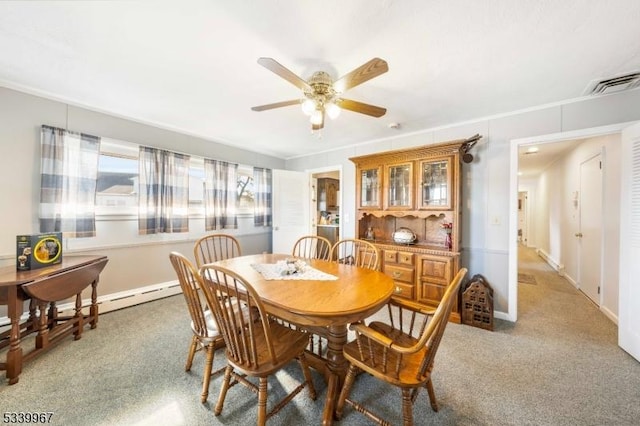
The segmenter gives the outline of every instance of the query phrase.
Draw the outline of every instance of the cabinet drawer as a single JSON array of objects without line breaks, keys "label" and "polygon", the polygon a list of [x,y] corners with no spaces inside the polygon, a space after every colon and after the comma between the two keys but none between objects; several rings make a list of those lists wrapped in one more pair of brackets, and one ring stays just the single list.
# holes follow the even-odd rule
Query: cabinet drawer
[{"label": "cabinet drawer", "polygon": [[426,255],[422,255],[420,258],[420,269],[419,273],[421,278],[431,282],[446,286],[452,280],[452,258],[444,256]]},{"label": "cabinet drawer", "polygon": [[397,257],[397,263],[407,265],[411,265],[412,267],[414,263],[413,258],[413,253],[407,252],[398,252]]},{"label": "cabinet drawer", "polygon": [[446,286],[429,282],[421,281],[420,284],[420,301],[437,306],[442,298],[446,290]]},{"label": "cabinet drawer", "polygon": [[397,296],[409,299],[413,299],[413,294],[414,286],[412,285],[399,282],[394,282],[395,287],[394,292],[394,296]]},{"label": "cabinet drawer", "polygon": [[385,263],[397,263],[398,253],[397,251],[393,250],[384,250],[384,259]]},{"label": "cabinet drawer", "polygon": [[[420,292],[417,298],[419,302],[434,306],[438,306],[446,290],[447,286],[433,283],[425,281],[421,281],[416,291]],[[454,321],[459,322],[458,296],[456,296],[453,301],[452,315]]]},{"label": "cabinet drawer", "polygon": [[396,281],[399,281],[411,284],[415,283],[414,282],[414,270],[411,268],[405,268],[396,266],[384,265],[384,272],[391,277]]}]

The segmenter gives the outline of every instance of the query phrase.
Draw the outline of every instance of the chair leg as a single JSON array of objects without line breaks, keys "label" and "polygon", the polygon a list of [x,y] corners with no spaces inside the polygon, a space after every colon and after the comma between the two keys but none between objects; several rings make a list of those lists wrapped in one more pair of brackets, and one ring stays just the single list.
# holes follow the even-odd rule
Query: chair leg
[{"label": "chair leg", "polygon": [[218,400],[214,410],[214,415],[217,416],[220,414],[223,408],[224,401],[226,397],[227,392],[230,386],[231,379],[233,368],[228,364],[225,370],[224,380],[220,390],[220,392]]},{"label": "chair leg", "polygon": [[345,401],[348,397],[355,380],[357,369],[354,365],[350,365],[341,391],[338,399],[335,411],[335,416],[339,421],[342,417]]},{"label": "chair leg", "polygon": [[189,350],[187,361],[185,367],[185,371],[190,371],[195,353],[197,348],[198,340],[195,334],[192,338],[191,344]]},{"label": "chair leg", "polygon": [[204,371],[203,378],[203,388],[201,398],[201,403],[205,403],[208,397],[209,391],[209,386],[211,379],[212,367],[214,359],[214,355],[215,351],[214,343],[212,340],[206,347],[206,358]]},{"label": "chair leg", "polygon": [[438,410],[438,406],[433,386],[431,379],[429,378],[428,383],[427,381],[426,386],[428,393],[429,397],[431,406],[432,407],[433,411],[437,412]]},{"label": "chair leg", "polygon": [[304,353],[300,355],[299,360],[308,390],[310,398],[315,401],[317,397],[317,395],[308,364],[305,358]]},{"label": "chair leg", "polygon": [[413,406],[411,398],[411,389],[407,388],[402,388],[402,400],[403,422],[403,426],[413,426],[413,421],[412,410]]},{"label": "chair leg", "polygon": [[267,395],[267,377],[259,377],[258,398],[258,412],[257,425],[262,426],[266,425],[266,421],[267,413],[266,415]]}]

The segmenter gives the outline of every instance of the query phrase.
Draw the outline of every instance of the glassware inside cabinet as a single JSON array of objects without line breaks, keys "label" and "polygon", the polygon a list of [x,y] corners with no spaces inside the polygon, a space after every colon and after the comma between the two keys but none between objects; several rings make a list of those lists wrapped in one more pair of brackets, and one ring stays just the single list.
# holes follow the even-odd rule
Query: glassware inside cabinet
[{"label": "glassware inside cabinet", "polygon": [[408,208],[412,207],[412,163],[388,166],[388,172],[387,176],[388,182],[388,190],[387,199],[389,208]]},{"label": "glassware inside cabinet", "polygon": [[379,183],[380,181],[380,168],[375,168],[371,169],[365,169],[361,171],[360,180],[360,207],[379,207],[380,205],[379,199],[380,187]]},{"label": "glassware inside cabinet", "polygon": [[451,199],[450,188],[451,180],[450,159],[442,159],[433,161],[425,161],[421,162],[420,176],[421,181],[420,208],[449,208],[451,205]]}]

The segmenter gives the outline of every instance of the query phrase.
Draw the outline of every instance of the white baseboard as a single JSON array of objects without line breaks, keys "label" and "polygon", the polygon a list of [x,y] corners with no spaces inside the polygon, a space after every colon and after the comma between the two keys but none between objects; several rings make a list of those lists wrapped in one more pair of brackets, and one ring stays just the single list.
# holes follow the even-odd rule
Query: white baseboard
[{"label": "white baseboard", "polygon": [[513,322],[511,318],[510,318],[508,314],[500,311],[494,311],[494,318],[508,321]]},{"label": "white baseboard", "polygon": [[578,285],[576,280],[572,277],[569,275],[564,275],[564,278],[572,285],[577,289],[578,289]]},{"label": "white baseboard", "polygon": [[618,325],[618,317],[611,311],[607,308],[603,306],[601,306],[600,309],[602,313],[614,323],[617,325]]},{"label": "white baseboard", "polygon": [[[136,305],[181,293],[181,289],[178,280],[166,282],[152,285],[116,293],[100,296],[97,299],[100,314]],[[59,316],[70,316],[74,314],[75,310],[75,301],[57,305]],[[91,299],[83,299],[83,312],[88,313],[89,307],[91,303]],[[9,318],[5,316],[0,318],[0,327],[5,326],[10,324]],[[28,312],[24,312],[20,320],[25,321],[28,317]]]},{"label": "white baseboard", "polygon": [[547,253],[543,250],[541,249],[537,249],[536,252],[538,255],[540,257],[548,264],[557,272],[558,272],[560,276],[564,276],[564,272],[565,268],[563,264],[559,263],[555,260]]}]

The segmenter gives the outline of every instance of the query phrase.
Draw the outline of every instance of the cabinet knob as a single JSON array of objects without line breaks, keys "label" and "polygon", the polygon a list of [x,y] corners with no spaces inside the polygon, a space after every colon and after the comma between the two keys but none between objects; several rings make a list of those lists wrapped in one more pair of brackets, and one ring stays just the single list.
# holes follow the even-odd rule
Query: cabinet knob
[{"label": "cabinet knob", "polygon": [[402,292],[402,288],[398,286],[396,286],[394,290],[394,293],[397,294],[401,294]]},{"label": "cabinet knob", "polygon": [[580,233],[575,233],[575,235],[574,233],[575,237],[579,237],[579,238],[583,237],[583,235],[580,231]]},{"label": "cabinet knob", "polygon": [[394,271],[392,274],[393,278],[397,278],[401,277],[401,273],[397,271]]}]

